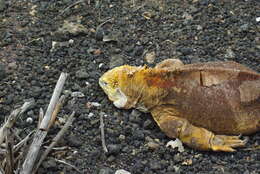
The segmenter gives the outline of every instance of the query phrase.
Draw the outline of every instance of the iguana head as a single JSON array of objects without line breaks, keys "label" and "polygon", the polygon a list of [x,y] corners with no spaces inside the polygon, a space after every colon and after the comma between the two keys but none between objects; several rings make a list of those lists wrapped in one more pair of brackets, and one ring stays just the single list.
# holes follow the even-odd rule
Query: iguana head
[{"label": "iguana head", "polygon": [[117,67],[108,71],[101,76],[99,80],[99,84],[100,86],[108,96],[108,97],[113,103],[116,107],[121,108],[125,108],[129,98],[127,95],[127,92],[124,90],[127,84],[126,82],[130,72],[137,67],[127,66],[129,65],[125,65],[123,66]]}]

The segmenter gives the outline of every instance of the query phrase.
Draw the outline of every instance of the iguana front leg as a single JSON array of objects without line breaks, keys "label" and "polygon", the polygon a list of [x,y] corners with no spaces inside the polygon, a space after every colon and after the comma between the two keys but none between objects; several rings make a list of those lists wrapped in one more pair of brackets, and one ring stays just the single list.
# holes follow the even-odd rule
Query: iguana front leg
[{"label": "iguana front leg", "polygon": [[238,136],[234,136],[216,135],[212,132],[206,129],[201,127],[197,127],[188,122],[186,119],[178,117],[172,108],[170,108],[170,112],[167,108],[157,107],[151,111],[152,115],[162,131],[170,138],[176,138],[180,139],[183,143],[192,148],[200,150],[205,150],[222,151],[231,152],[235,151],[235,147],[243,147],[247,141],[240,140]]}]

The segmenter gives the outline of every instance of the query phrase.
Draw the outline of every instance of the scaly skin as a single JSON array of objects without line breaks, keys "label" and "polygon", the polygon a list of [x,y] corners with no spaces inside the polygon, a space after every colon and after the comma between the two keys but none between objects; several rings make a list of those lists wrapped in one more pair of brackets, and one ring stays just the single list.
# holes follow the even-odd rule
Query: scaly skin
[{"label": "scaly skin", "polygon": [[234,148],[244,146],[246,142],[239,139],[239,136],[230,136],[228,135],[250,134],[260,130],[260,75],[257,73],[235,62],[215,62],[184,65],[180,60],[172,59],[168,59],[158,64],[155,68],[127,66],[126,65],[115,68],[107,72],[99,79],[99,83],[102,88],[116,107],[126,109],[135,108],[145,112],[151,112],[154,119],[163,132],[168,136],[172,138],[179,138],[182,142],[191,147],[197,149],[202,150],[225,151],[230,152],[235,151]]}]

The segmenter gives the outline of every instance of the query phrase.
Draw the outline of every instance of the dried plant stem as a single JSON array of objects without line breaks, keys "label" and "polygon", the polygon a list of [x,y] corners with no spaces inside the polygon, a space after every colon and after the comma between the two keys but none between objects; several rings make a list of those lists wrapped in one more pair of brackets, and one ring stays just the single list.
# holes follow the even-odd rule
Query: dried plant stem
[{"label": "dried plant stem", "polygon": [[81,0],[77,1],[74,3],[65,8],[60,14],[61,15],[63,15],[65,11],[66,11],[70,8],[71,8],[76,5],[84,2],[84,0]]},{"label": "dried plant stem", "polygon": [[30,99],[30,100],[24,103],[22,107],[19,108],[14,110],[9,116],[7,120],[4,124],[0,129],[0,145],[2,144],[6,136],[7,132],[7,130],[13,127],[13,125],[19,116],[22,114],[30,107],[35,103],[34,99]]},{"label": "dried plant stem", "polygon": [[48,129],[54,124],[54,123],[56,119],[57,115],[64,103],[65,99],[65,95],[62,95],[59,99],[58,103],[57,103],[55,108],[52,114],[50,124],[49,122]]},{"label": "dried plant stem", "polygon": [[41,157],[38,163],[35,168],[33,173],[37,173],[36,172],[40,166],[42,162],[47,156],[49,153],[61,138],[68,129],[70,125],[71,125],[74,120],[74,117],[75,113],[73,110],[73,112],[68,119],[63,127],[52,141],[52,142],[45,151]]},{"label": "dried plant stem", "polygon": [[104,131],[104,127],[103,114],[100,114],[100,123],[101,137],[102,145],[104,152],[106,152],[107,154],[108,150],[106,146],[105,139]]},{"label": "dried plant stem", "polygon": [[5,173],[1,165],[0,166],[0,174],[5,174]]},{"label": "dried plant stem", "polygon": [[66,79],[68,75],[69,74],[63,73],[61,73],[61,74],[58,81],[56,85],[52,96],[48,107],[44,117],[40,125],[40,129],[45,130],[49,129],[48,128],[48,126],[55,108],[60,96],[62,90]]},{"label": "dried plant stem", "polygon": [[6,141],[5,139],[6,145],[6,149],[7,149],[6,153],[7,165],[7,173],[13,174],[14,172],[14,162],[13,147],[12,149],[13,145],[13,137],[10,133],[10,130],[7,130],[6,137]]},{"label": "dried plant stem", "polygon": [[42,121],[44,116],[44,112],[42,108],[41,109],[40,107],[38,120],[37,129],[41,128],[40,127],[40,125]]},{"label": "dried plant stem", "polygon": [[50,125],[51,118],[52,116],[58,101],[66,79],[68,75],[65,73],[61,73],[59,80],[58,80],[56,85],[52,96],[48,107],[44,117],[40,125],[40,127],[36,132],[32,143],[29,149],[30,149],[28,153],[22,166],[22,170],[21,170],[20,174],[31,174],[37,157],[41,146],[45,137],[46,137],[49,125]]},{"label": "dried plant stem", "polygon": [[83,172],[81,171],[75,166],[71,164],[61,160],[56,159],[54,160],[63,164],[65,164],[71,167],[77,171],[79,173],[83,174]]}]

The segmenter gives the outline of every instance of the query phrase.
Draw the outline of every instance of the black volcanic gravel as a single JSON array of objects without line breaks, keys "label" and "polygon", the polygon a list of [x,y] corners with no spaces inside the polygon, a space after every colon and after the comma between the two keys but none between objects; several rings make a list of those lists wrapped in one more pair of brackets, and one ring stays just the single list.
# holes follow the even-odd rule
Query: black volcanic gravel
[{"label": "black volcanic gravel", "polygon": [[[134,174],[171,174],[176,173],[217,174],[221,173],[232,174],[244,173],[249,174],[255,174],[260,173],[260,151],[240,149],[234,153],[221,153],[195,151],[185,146],[185,152],[181,153],[174,149],[166,148],[165,144],[170,140],[162,133],[149,115],[136,111],[116,109],[98,86],[98,78],[109,68],[123,64],[140,65],[147,63],[144,57],[146,53],[155,52],[156,56],[154,62],[148,65],[152,66],[166,58],[178,58],[187,63],[226,60],[236,61],[260,72],[260,18],[260,1],[254,0],[154,0],[107,0],[83,1],[66,9],[77,0],[50,1],[30,0],[26,1],[18,0],[0,0],[0,123],[17,106],[22,104],[24,99],[35,98],[37,105],[21,117],[15,126],[22,131],[21,136],[25,136],[37,126],[37,116],[40,107],[46,108],[59,75],[62,71],[70,74],[64,88],[64,93],[79,92],[83,93],[85,97],[77,98],[75,107],[71,108],[69,104],[65,104],[59,116],[69,114],[73,108],[77,113],[76,120],[59,145],[70,147],[63,156],[54,151],[45,161],[38,173],[76,173],[75,169],[54,160],[56,158],[72,164],[85,173],[111,174],[120,169],[124,169]],[[108,154],[103,153],[100,139],[99,118],[100,114],[104,114],[106,143],[109,150]],[[65,21],[84,26],[83,30],[77,33],[59,32]],[[250,136],[247,149],[260,144],[260,133]],[[54,127],[50,132],[47,139],[51,139],[58,131],[58,127]],[[32,117],[33,123],[26,123],[26,117]],[[156,144],[151,147],[146,144],[152,141]],[[53,48],[53,42],[59,43]],[[68,102],[73,98],[69,97]]]}]

